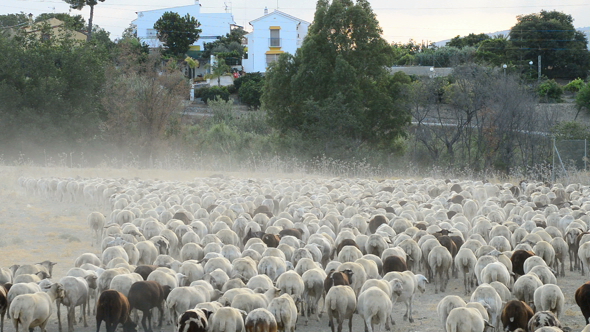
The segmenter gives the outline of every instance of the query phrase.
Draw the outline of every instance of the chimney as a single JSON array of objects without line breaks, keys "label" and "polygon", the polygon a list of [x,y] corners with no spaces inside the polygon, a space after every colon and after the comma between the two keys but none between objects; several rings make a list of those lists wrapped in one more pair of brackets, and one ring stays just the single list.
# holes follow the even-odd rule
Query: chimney
[{"label": "chimney", "polygon": [[268,9],[266,6],[264,10],[264,15],[267,15],[268,13]]},{"label": "chimney", "polygon": [[33,14],[31,13],[28,14],[29,26],[32,27],[33,25]]}]

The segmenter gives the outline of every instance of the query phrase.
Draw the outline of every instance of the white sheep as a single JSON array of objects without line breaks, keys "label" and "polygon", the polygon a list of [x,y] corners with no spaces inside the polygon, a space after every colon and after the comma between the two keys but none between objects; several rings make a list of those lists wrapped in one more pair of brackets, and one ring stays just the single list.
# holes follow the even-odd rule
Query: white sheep
[{"label": "white sheep", "polygon": [[302,303],[302,298],[305,287],[302,277],[298,273],[294,271],[288,271],[278,276],[276,283],[277,288],[281,289],[281,294],[288,294],[292,297],[296,304]]},{"label": "white sheep", "polygon": [[481,278],[482,282],[490,284],[491,282],[498,281],[510,288],[511,277],[509,272],[505,265],[499,262],[494,262],[489,264],[482,270],[481,274]]},{"label": "white sheep", "polygon": [[264,274],[270,277],[274,282],[278,277],[278,276],[287,271],[287,267],[284,259],[277,257],[271,256],[267,256],[262,258],[258,264],[257,268],[259,274]]},{"label": "white sheep", "polygon": [[483,332],[486,326],[486,322],[482,316],[481,312],[477,308],[459,307],[451,310],[446,321],[445,327],[447,332]]},{"label": "white sheep", "polygon": [[232,263],[232,269],[229,275],[233,278],[238,277],[242,278],[246,282],[258,274],[257,265],[255,261],[249,257],[245,257],[243,258],[239,258],[235,259]]},{"label": "white sheep", "polygon": [[412,314],[413,310],[413,301],[414,297],[418,292],[423,293],[425,292],[428,281],[426,277],[420,274],[415,274],[410,271],[404,271],[402,272],[390,272],[382,279],[389,281],[393,280],[395,278],[401,281],[403,290],[402,293],[397,296],[396,300],[393,304],[400,302],[404,303],[406,307],[406,311],[403,317],[404,320],[409,320],[410,324],[414,322]]},{"label": "white sheep", "polygon": [[136,247],[139,252],[139,256],[138,265],[152,265],[158,255],[158,250],[152,241],[147,240],[136,243]]},{"label": "white sheep", "polygon": [[216,289],[221,290],[224,284],[230,279],[229,277],[224,270],[218,268],[213,271],[209,273],[205,273],[204,278],[204,280],[208,282]]},{"label": "white sheep", "polygon": [[75,267],[79,267],[83,265],[85,263],[89,263],[94,265],[99,266],[103,263],[102,262],[98,256],[96,254],[92,253],[84,253],[77,257],[74,264]]},{"label": "white sheep", "polygon": [[190,242],[192,243],[187,243],[183,245],[180,251],[180,259],[181,261],[192,260],[202,260],[204,256],[204,250],[199,244]]},{"label": "white sheep", "polygon": [[470,298],[470,302],[480,302],[486,309],[490,318],[490,322],[493,327],[499,328],[500,318],[502,307],[502,299],[493,287],[488,284],[482,284],[477,287],[473,293]]},{"label": "white sheep", "polygon": [[476,257],[472,250],[462,247],[458,252],[454,259],[454,263],[457,270],[463,273],[464,281],[465,295],[469,294],[472,289],[472,285],[474,282],[475,272],[475,268],[477,261]]},{"label": "white sheep", "polygon": [[247,315],[246,313],[234,308],[228,307],[222,307],[217,310],[214,314],[210,316],[209,321],[209,331],[222,331],[233,332],[244,331],[245,329],[243,317]]},{"label": "white sheep", "polygon": [[352,332],[352,318],[356,308],[356,297],[354,292],[350,286],[338,285],[330,288],[325,299],[325,307],[327,308],[329,320],[333,331],[335,330],[335,325],[332,319],[335,317],[338,324],[338,331],[342,331],[342,326],[345,319],[349,318],[349,332]]},{"label": "white sheep", "polygon": [[120,274],[113,277],[108,288],[118,291],[127,297],[132,284],[138,281],[142,281],[143,277],[137,273],[128,273],[126,274]]},{"label": "white sheep", "polygon": [[365,329],[370,332],[374,332],[374,323],[379,325],[379,331],[383,330],[383,325],[389,331],[389,322],[392,311],[392,303],[390,299],[390,295],[386,294],[384,291],[377,287],[371,287],[360,294],[358,298],[357,310],[365,324]]},{"label": "white sheep", "polygon": [[555,258],[555,251],[553,247],[549,242],[545,241],[538,241],[533,247],[533,251],[536,255],[540,257],[546,262],[547,266],[553,266]]},{"label": "white sheep", "polygon": [[557,285],[553,284],[548,284],[541,286],[534,291],[534,310],[539,311],[550,311],[554,313],[559,319],[564,311],[564,305],[565,301],[563,292],[561,290]]},{"label": "white sheep", "polygon": [[232,265],[230,261],[226,258],[224,257],[216,257],[209,259],[204,266],[204,271],[206,274],[211,272],[217,269],[221,269],[222,270],[229,276],[231,273],[232,269]]},{"label": "white sheep", "polygon": [[543,284],[557,284],[557,279],[555,275],[551,269],[547,266],[543,266],[539,265],[534,267],[528,272],[537,275]]},{"label": "white sheep", "polygon": [[279,330],[290,332],[294,332],[296,327],[297,315],[297,308],[292,298],[286,294],[285,294],[273,299],[268,306],[267,309],[269,311],[273,314],[277,322],[277,326]]},{"label": "white sheep", "polygon": [[67,276],[60,279],[59,283],[63,286],[64,296],[56,301],[59,329],[61,330],[60,304],[62,304],[68,308],[67,313],[68,331],[72,332],[74,328],[75,318],[75,306],[82,306],[81,311],[84,323],[84,327],[88,327],[86,316],[86,310],[89,300],[89,282],[96,283],[96,275],[89,275],[85,278],[79,277]]},{"label": "white sheep", "polygon": [[584,276],[584,269],[586,269],[589,273],[590,275],[590,242],[586,242],[582,244],[581,244],[578,249],[577,255],[581,263],[581,275]]},{"label": "white sheep", "polygon": [[246,287],[253,290],[257,288],[260,288],[266,291],[272,287],[274,287],[273,282],[267,275],[263,274],[260,274],[253,277],[247,282]]},{"label": "white sheep", "polygon": [[198,304],[208,302],[210,299],[207,292],[203,292],[202,288],[189,286],[187,287],[178,287],[172,290],[168,295],[166,301],[166,305],[168,309],[170,319],[177,317],[186,311],[193,308]]},{"label": "white sheep", "polygon": [[280,295],[280,291],[276,288],[272,288],[261,294],[261,293],[246,294],[236,294],[231,302],[231,307],[248,312],[258,308],[266,308],[270,304],[272,300]]},{"label": "white sheep", "polygon": [[561,237],[555,237],[549,242],[554,249],[555,253],[554,265],[551,267],[560,274],[558,275],[564,278],[565,274],[565,264],[566,258],[568,251],[568,247],[566,241]]},{"label": "white sheep", "polygon": [[357,295],[357,298],[363,285],[367,278],[366,273],[364,269],[360,264],[352,262],[348,262],[342,264],[338,266],[337,271],[342,272],[346,270],[352,270],[354,276],[351,281],[351,286]]},{"label": "white sheep", "polygon": [[465,307],[466,303],[461,297],[454,295],[448,295],[443,298],[437,305],[437,311],[438,315],[441,320],[444,331],[447,331],[446,326],[447,317],[452,310],[459,307]]},{"label": "white sheep", "polygon": [[540,279],[534,274],[525,274],[517,279],[514,284],[512,292],[515,298],[528,304],[529,306],[534,307],[534,293],[537,288],[543,285]]},{"label": "white sheep", "polygon": [[[437,295],[439,291],[444,292],[448,283],[450,276],[449,271],[453,263],[453,259],[450,253],[446,247],[440,246],[435,246],[430,252],[428,256],[428,263],[430,268],[433,273],[433,277],[435,292]],[[437,289],[437,278],[439,286]]]},{"label": "white sheep", "polygon": [[16,296],[13,300],[10,306],[9,313],[16,331],[19,332],[19,327],[26,329],[30,329],[39,326],[42,331],[46,331],[46,326],[52,313],[53,303],[56,299],[63,298],[64,294],[62,285],[54,282],[46,292],[37,292],[33,294],[24,294]]},{"label": "white sheep", "polygon": [[104,227],[106,223],[106,218],[102,213],[98,212],[91,212],[87,218],[87,222],[91,229],[93,233],[94,240],[90,243],[94,246],[95,241],[97,246],[101,243],[104,232]]},{"label": "white sheep", "polygon": [[307,270],[303,273],[302,278],[304,284],[303,301],[303,306],[302,315],[305,316],[305,325],[307,326],[311,312],[316,312],[316,320],[319,321],[319,311],[318,306],[324,290],[324,281],[326,277],[326,273],[319,268],[316,268]]},{"label": "white sheep", "polygon": [[249,312],[245,320],[245,326],[247,331],[277,331],[277,323],[275,317],[265,308],[258,308]]}]

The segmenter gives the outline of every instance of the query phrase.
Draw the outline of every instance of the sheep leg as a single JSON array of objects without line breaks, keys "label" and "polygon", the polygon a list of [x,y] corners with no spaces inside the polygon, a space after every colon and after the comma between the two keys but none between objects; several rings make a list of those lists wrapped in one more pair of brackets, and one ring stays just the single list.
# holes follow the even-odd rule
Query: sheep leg
[{"label": "sheep leg", "polygon": [[61,305],[61,301],[56,301],[57,310],[58,326],[59,332],[62,332],[61,315],[61,311],[60,309]]},{"label": "sheep leg", "polygon": [[68,325],[68,332],[73,332],[74,328],[73,325],[74,327],[75,315],[74,317],[75,306],[71,305],[73,306],[68,307],[67,317]]},{"label": "sheep leg", "polygon": [[86,309],[87,305],[85,301],[82,307],[82,315],[84,322],[84,327],[88,327],[86,316]]}]

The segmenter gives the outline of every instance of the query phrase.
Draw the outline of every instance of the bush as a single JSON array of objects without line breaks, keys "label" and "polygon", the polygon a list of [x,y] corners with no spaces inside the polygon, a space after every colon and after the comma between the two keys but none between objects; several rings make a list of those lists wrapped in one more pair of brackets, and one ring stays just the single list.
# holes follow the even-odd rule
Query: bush
[{"label": "bush", "polygon": [[243,83],[240,89],[238,94],[240,101],[249,106],[256,109],[260,107],[261,103],[261,98],[263,90],[264,82],[261,81],[257,82],[252,80]]},{"label": "bush", "polygon": [[555,80],[551,79],[546,81],[542,83],[538,86],[537,92],[542,102],[562,102],[562,97],[564,90]]},{"label": "bush", "polygon": [[239,90],[235,87],[236,86],[232,84],[232,85],[227,86],[228,92],[231,94],[233,94],[237,92]]},{"label": "bush", "polygon": [[247,82],[251,81],[258,82],[263,82],[264,80],[264,76],[259,72],[255,72],[253,73],[249,73],[245,74],[234,80],[234,84],[235,88],[239,91],[242,85]]},{"label": "bush", "polygon": [[573,80],[567,84],[564,88],[565,91],[572,92],[578,92],[584,86],[584,82],[582,79],[578,78],[574,80]]},{"label": "bush", "polygon": [[230,94],[227,87],[221,86],[214,86],[202,88],[195,90],[195,98],[201,98],[203,102],[207,103],[211,100],[215,100],[217,97],[228,102]]},{"label": "bush", "polygon": [[579,111],[583,109],[590,111],[590,83],[586,84],[581,88],[576,96],[575,101],[576,107],[577,107]]}]

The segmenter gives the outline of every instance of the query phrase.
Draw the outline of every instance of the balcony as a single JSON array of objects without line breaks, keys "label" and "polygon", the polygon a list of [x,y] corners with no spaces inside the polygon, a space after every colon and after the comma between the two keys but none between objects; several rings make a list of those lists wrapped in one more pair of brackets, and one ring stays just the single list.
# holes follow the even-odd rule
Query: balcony
[{"label": "balcony", "polygon": [[269,38],[269,47],[281,47],[281,38]]}]

